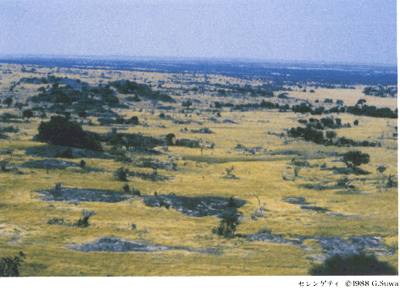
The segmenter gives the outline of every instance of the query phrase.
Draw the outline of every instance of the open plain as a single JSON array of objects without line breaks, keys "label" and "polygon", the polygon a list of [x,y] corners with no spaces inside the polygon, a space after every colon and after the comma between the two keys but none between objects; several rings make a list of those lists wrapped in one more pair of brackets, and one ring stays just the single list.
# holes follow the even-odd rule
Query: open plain
[{"label": "open plain", "polygon": [[[128,70],[106,67],[58,67],[1,63],[0,68],[0,162],[0,257],[13,257],[21,251],[26,255],[19,269],[21,276],[171,276],[274,275],[307,275],[313,266],[336,254],[349,255],[363,251],[394,267],[398,267],[397,106],[397,85],[385,83],[344,83],[293,80],[289,77],[259,76],[240,77],[190,71],[168,72],[147,68]],[[353,151],[369,155],[359,162],[346,159],[346,154]]]}]

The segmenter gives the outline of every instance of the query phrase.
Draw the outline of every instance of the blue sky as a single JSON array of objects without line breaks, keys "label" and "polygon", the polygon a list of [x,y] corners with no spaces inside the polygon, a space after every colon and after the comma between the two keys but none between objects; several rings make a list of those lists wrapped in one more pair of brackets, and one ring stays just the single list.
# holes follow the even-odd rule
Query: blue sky
[{"label": "blue sky", "polygon": [[223,0],[219,1],[201,0],[138,0],[134,1],[122,0],[0,0],[0,54],[100,55],[141,56],[207,57],[226,58],[243,58],[271,60],[360,63],[397,65],[396,30],[396,0],[261,0]]}]

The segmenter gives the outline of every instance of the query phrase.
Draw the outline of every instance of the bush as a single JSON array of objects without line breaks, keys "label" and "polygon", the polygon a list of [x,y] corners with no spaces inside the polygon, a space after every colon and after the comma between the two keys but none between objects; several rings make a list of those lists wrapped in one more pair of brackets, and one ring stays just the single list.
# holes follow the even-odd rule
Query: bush
[{"label": "bush", "polygon": [[10,97],[9,97],[7,98],[4,100],[3,99],[3,104],[7,105],[9,108],[13,102],[13,99]]},{"label": "bush", "polygon": [[75,225],[78,227],[85,228],[89,226],[90,225],[88,221],[90,217],[91,217],[96,214],[95,213],[94,211],[89,211],[83,210],[82,213],[83,218],[80,218]]},{"label": "bush", "polygon": [[355,150],[357,151],[350,151],[344,154],[343,157],[343,161],[346,165],[348,168],[352,168],[353,170],[358,166],[369,163],[370,159],[370,158],[369,154],[363,153],[361,151]]},{"label": "bush", "polygon": [[123,187],[123,189],[125,193],[129,193],[130,191],[130,186],[127,184],[126,183]]},{"label": "bush", "polygon": [[171,133],[170,133],[167,135],[166,136],[165,140],[167,145],[172,146],[170,145],[174,145],[175,134]]},{"label": "bush", "polygon": [[127,180],[128,182],[127,177],[129,173],[129,169],[124,169],[122,166],[121,168],[117,169],[115,173],[115,175],[118,179],[118,180],[126,182]]},{"label": "bush", "polygon": [[33,110],[27,109],[23,111],[23,118],[27,118],[28,119],[34,116],[33,112],[31,111]]},{"label": "bush", "polygon": [[53,116],[49,122],[41,122],[38,129],[40,133],[36,136],[38,140],[48,142],[54,145],[68,146],[69,147],[84,148],[95,151],[103,152],[103,150],[97,134],[92,132],[87,132],[83,130],[80,124],[73,122],[69,121],[66,117],[58,116]]},{"label": "bush", "polygon": [[84,169],[84,168],[86,164],[86,162],[82,159],[79,164],[80,166],[80,168]]},{"label": "bush", "polygon": [[309,272],[312,275],[397,275],[397,269],[391,266],[387,263],[379,261],[374,255],[368,255],[361,253],[362,254],[345,255],[341,255],[337,254],[331,257],[326,260],[322,264],[314,266]]},{"label": "bush", "polygon": [[20,258],[25,258],[25,254],[23,252],[19,252],[19,255],[12,258],[13,257],[2,257],[0,260],[0,277],[18,277],[20,274],[18,269],[21,264],[24,261]]},{"label": "bush", "polygon": [[7,172],[7,165],[9,164],[8,160],[4,159],[1,161],[0,162],[0,168],[2,172]]},{"label": "bush", "polygon": [[337,135],[338,134],[334,131],[326,131],[326,138],[331,139],[335,138]]},{"label": "bush", "polygon": [[68,158],[72,159],[73,157],[73,152],[71,148],[68,148],[66,149],[61,152],[57,151],[55,157],[58,158]]},{"label": "bush", "polygon": [[236,230],[237,225],[239,225],[239,214],[236,209],[232,208],[225,212],[220,216],[221,220],[220,222],[220,226],[216,228],[213,228],[212,232],[217,235],[222,236],[226,238],[232,238],[234,237],[234,233]]}]

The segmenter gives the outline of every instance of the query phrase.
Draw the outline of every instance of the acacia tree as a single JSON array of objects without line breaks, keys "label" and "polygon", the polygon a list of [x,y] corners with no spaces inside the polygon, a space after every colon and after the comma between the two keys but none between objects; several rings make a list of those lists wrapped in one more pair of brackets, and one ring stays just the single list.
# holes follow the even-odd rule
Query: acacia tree
[{"label": "acacia tree", "polygon": [[28,119],[28,120],[35,115],[33,113],[32,110],[28,109],[27,109],[23,111],[23,117]]},{"label": "acacia tree", "polygon": [[13,102],[13,99],[10,97],[9,97],[7,98],[4,100],[3,99],[3,104],[7,105],[9,108]]},{"label": "acacia tree", "polygon": [[356,150],[354,151],[350,151],[344,154],[343,157],[342,161],[346,164],[347,168],[350,168],[354,170],[357,166],[361,166],[360,165],[369,163],[370,159],[370,158],[369,154],[365,153],[361,153],[363,152]]}]

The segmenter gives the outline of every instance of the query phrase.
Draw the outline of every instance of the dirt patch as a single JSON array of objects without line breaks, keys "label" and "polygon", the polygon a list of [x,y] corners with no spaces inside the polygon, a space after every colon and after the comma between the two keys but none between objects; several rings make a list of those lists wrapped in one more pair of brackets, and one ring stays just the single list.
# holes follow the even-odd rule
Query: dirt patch
[{"label": "dirt patch", "polygon": [[36,191],[38,193],[43,194],[47,196],[41,198],[42,200],[49,201],[56,201],[89,202],[102,202],[115,203],[124,201],[129,199],[121,194],[121,193],[109,190],[91,189],[85,189],[63,188],[58,189],[52,189],[48,190]]},{"label": "dirt patch", "polygon": [[[58,170],[63,170],[70,167],[79,167],[79,164],[73,162],[54,159],[48,159],[44,160],[31,160],[20,165],[19,166],[19,167],[24,168],[39,169]],[[91,168],[86,166],[85,165],[84,170],[94,172],[103,172],[103,170],[94,168]]]},{"label": "dirt patch", "polygon": [[[233,208],[232,204],[228,198],[207,196],[199,197],[176,196],[174,195],[160,195],[156,196],[144,196],[143,198],[146,206],[155,207],[161,207],[163,206],[167,208],[171,207],[185,215],[195,217],[214,216],[218,216],[222,214],[229,209]],[[234,208],[238,208],[242,206],[247,202],[239,199],[234,199]]]},{"label": "dirt patch", "polygon": [[110,159],[114,159],[115,157],[104,153],[92,151],[90,150],[78,148],[73,148],[61,146],[53,145],[48,145],[44,146],[30,147],[26,149],[26,155],[39,157],[50,158],[57,158],[57,156],[63,153],[66,149],[71,149],[72,153],[72,158],[87,158]]}]

